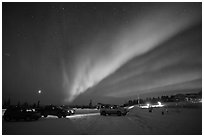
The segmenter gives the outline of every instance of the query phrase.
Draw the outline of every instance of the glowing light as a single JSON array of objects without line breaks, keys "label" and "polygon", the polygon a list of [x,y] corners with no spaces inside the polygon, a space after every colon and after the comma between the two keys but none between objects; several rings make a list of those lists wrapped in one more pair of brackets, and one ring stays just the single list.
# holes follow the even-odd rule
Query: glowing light
[{"label": "glowing light", "polygon": [[[190,26],[200,21],[200,16],[199,10],[192,10],[192,6],[187,4],[174,4],[168,5],[161,6],[161,8],[157,8],[153,6],[146,10],[136,17],[131,17],[128,26],[124,25],[119,28],[117,33],[109,34],[113,30],[105,30],[94,37],[92,42],[88,43],[89,46],[82,52],[80,52],[76,61],[74,73],[69,76],[66,71],[68,69],[64,64],[63,72],[64,84],[64,90],[67,94],[67,101],[71,102],[79,95],[84,92],[88,89],[94,86],[107,77],[113,73],[124,64],[134,57],[141,55],[151,50],[160,44],[164,42],[179,32],[184,30]],[[183,8],[193,11],[188,13],[179,14]],[[118,95],[117,91],[113,96]],[[125,94],[127,92],[121,91]]]},{"label": "glowing light", "polygon": [[150,104],[148,104],[139,106],[141,108],[145,108],[145,109],[150,107]]},{"label": "glowing light", "polygon": [[40,94],[43,92],[40,90],[37,92]]},{"label": "glowing light", "polygon": [[[65,117],[67,118],[71,118],[69,119],[76,118],[81,118],[85,117],[92,116],[100,115],[100,113],[89,113],[87,114],[78,114],[67,116]],[[47,118],[59,118],[57,116],[49,115],[48,114]]]},{"label": "glowing light", "polygon": [[32,109],[26,109],[26,112],[32,112]]},{"label": "glowing light", "polygon": [[130,106],[130,107],[127,108],[130,109],[134,108],[134,106]]},{"label": "glowing light", "polygon": [[68,116],[66,117],[69,118],[80,118],[89,116],[93,116],[100,115],[100,113],[91,113],[87,114],[79,114]]},{"label": "glowing light", "polygon": [[152,105],[148,103],[147,104],[143,106],[142,104],[140,107],[141,108],[151,108],[149,107],[155,108],[164,107],[164,104],[161,104],[161,102],[158,102],[158,105],[153,105],[152,103]]}]

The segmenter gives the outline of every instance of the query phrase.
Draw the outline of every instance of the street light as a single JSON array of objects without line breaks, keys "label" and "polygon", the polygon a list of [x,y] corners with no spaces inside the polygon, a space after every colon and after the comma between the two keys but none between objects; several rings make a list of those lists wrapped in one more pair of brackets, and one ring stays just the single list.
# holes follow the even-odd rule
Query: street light
[{"label": "street light", "polygon": [[[39,109],[40,105],[40,98],[37,103],[37,106]],[[38,90],[38,91],[39,96],[42,92],[41,90]]]}]

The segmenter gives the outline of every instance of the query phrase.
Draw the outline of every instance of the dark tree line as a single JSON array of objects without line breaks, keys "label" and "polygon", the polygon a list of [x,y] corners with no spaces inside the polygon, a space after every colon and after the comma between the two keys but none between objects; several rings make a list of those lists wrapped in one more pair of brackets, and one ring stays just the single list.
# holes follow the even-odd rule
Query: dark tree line
[{"label": "dark tree line", "polygon": [[178,94],[169,96],[151,97],[147,97],[146,99],[141,99],[137,100],[139,99],[130,100],[123,104],[123,106],[129,106],[141,104],[148,103],[157,103],[158,101],[163,102],[174,102],[185,101],[187,97],[194,98],[202,98],[202,91],[201,91],[197,93],[182,94]]},{"label": "dark tree line", "polygon": [[[17,105],[14,106],[22,107],[26,107],[39,108],[40,106],[40,101],[39,101],[36,103],[30,104],[27,102],[21,103],[19,100],[17,104]],[[7,109],[8,107],[12,106],[11,103],[10,97],[9,99],[5,100],[4,101],[2,107],[3,109]]]},{"label": "dark tree line", "polygon": [[[187,97],[188,98],[202,98],[202,91],[201,91],[197,93],[180,94],[173,95],[169,96],[151,97],[146,97],[148,98],[142,99],[143,98],[137,99],[129,100],[122,105],[123,106],[129,106],[141,104],[148,103],[157,103],[158,101],[163,102],[174,102],[185,101]],[[40,101],[36,102],[38,103],[29,104],[26,102],[22,103],[22,105],[20,101],[19,101],[16,106],[21,107],[27,107],[38,108],[43,106],[40,106]],[[93,105],[93,103],[91,99],[87,105],[69,105],[70,107],[81,108],[96,108],[97,106],[98,105]],[[2,106],[3,109],[9,108],[7,107],[11,106],[11,101],[9,97],[6,101],[5,99]]]}]

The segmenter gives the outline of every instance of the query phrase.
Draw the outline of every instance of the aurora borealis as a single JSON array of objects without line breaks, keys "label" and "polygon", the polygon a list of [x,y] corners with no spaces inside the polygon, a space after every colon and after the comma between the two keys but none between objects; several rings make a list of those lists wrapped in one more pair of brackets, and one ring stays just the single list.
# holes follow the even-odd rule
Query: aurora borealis
[{"label": "aurora borealis", "polygon": [[3,98],[11,98],[16,101],[21,100],[28,100],[32,102],[38,98],[36,94],[39,89],[43,91],[40,97],[43,103],[84,103],[91,99],[100,100],[104,101],[109,98],[130,98],[142,94],[157,95],[157,93],[169,94],[177,91],[181,92],[202,88],[202,31],[201,27],[202,17],[202,3],[98,3],[67,3],[3,3],[3,44],[2,48],[3,58]]}]

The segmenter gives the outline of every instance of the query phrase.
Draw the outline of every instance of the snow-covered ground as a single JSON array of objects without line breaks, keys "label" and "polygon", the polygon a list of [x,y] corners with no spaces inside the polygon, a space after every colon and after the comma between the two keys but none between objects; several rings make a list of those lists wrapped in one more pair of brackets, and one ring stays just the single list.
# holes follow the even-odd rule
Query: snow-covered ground
[{"label": "snow-covered ground", "polygon": [[126,135],[130,134],[135,135],[142,134],[147,134],[151,135],[156,134],[161,134],[165,135],[170,134],[174,135],[177,134],[202,134],[202,108],[168,108],[169,112],[162,115],[160,108],[155,108],[151,114],[147,109],[142,109],[135,107],[125,116],[99,116],[98,110],[82,109],[77,109],[75,115],[71,116],[67,116],[67,118],[63,118],[59,119],[53,116],[48,116],[48,118],[42,118],[37,121],[26,122],[22,121],[18,122],[8,122],[2,121],[2,130],[3,134],[35,134],[40,135],[45,134],[49,135],[56,134],[60,135],[72,134],[84,135],[88,134],[101,135],[105,134],[114,135]]}]

